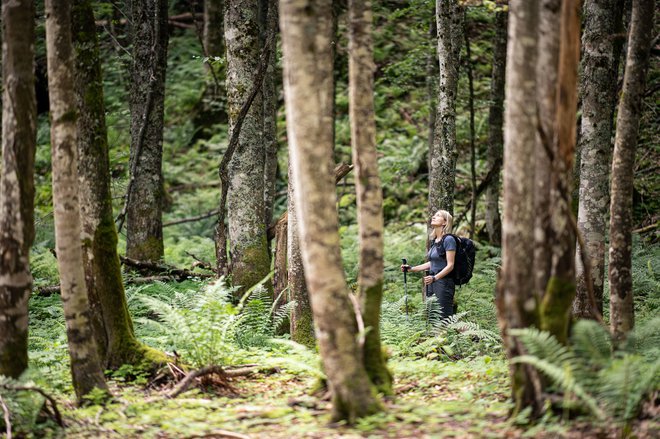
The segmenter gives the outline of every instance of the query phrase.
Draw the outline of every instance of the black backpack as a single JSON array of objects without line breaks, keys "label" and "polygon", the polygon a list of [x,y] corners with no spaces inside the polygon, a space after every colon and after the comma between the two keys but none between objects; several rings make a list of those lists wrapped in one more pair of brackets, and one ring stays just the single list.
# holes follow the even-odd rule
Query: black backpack
[{"label": "black backpack", "polygon": [[[455,285],[463,285],[468,283],[472,276],[475,263],[476,253],[476,248],[473,241],[467,238],[459,237],[453,234],[449,234],[445,236],[452,236],[456,240],[457,246],[454,268],[452,273],[455,281]],[[442,240],[439,244],[443,246],[444,236]]]}]

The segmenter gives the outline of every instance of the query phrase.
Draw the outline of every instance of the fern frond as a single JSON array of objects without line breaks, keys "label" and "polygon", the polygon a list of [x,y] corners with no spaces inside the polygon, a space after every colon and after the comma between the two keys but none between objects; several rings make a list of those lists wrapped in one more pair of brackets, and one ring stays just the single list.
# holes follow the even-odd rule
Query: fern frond
[{"label": "fern frond", "polygon": [[610,335],[607,329],[600,324],[592,320],[580,320],[573,326],[571,337],[571,343],[574,351],[583,361],[600,365],[606,364],[610,361],[612,353],[612,345]]},{"label": "fern frond", "polygon": [[547,332],[541,331],[536,328],[528,327],[530,328],[518,328],[509,330],[509,334],[520,339],[530,355],[551,362],[552,364],[559,365],[567,362],[572,363],[574,356],[570,349],[558,342],[556,338],[551,334]]}]

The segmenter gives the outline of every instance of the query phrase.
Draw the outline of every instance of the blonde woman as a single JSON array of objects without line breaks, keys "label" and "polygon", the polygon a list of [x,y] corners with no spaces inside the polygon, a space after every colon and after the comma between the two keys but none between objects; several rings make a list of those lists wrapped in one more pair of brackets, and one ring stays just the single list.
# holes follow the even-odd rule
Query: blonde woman
[{"label": "blonde woman", "polygon": [[451,234],[453,222],[452,214],[444,210],[439,210],[432,216],[431,221],[433,243],[427,255],[428,262],[415,266],[405,265],[401,266],[402,271],[418,272],[428,270],[428,274],[423,279],[427,287],[426,292],[427,296],[435,295],[440,306],[442,320],[453,315],[453,304],[455,289],[453,274],[457,245],[456,239]]}]

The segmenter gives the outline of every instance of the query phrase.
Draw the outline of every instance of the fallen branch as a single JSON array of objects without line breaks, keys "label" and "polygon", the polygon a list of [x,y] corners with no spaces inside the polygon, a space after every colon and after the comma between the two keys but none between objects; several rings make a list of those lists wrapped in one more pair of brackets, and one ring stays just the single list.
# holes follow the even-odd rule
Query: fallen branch
[{"label": "fallen branch", "polygon": [[633,230],[632,229],[632,233],[636,233],[640,234],[651,231],[655,229],[660,228],[660,222],[656,222],[656,223],[648,225],[644,227]]},{"label": "fallen branch", "polygon": [[186,269],[182,269],[149,261],[141,261],[122,256],[120,256],[120,260],[125,266],[129,266],[140,270],[144,270],[161,273],[166,273],[171,276],[177,277],[178,279],[183,280],[194,277],[203,278],[210,278],[215,277],[215,275],[209,274],[196,273]]},{"label": "fallen branch", "polygon": [[193,217],[185,218],[172,221],[163,224],[163,227],[166,227],[186,223],[193,222],[208,218],[217,215],[220,211],[219,209],[215,209],[204,214]]},{"label": "fallen branch", "polygon": [[[19,392],[20,391],[30,391],[38,393],[45,398],[46,401],[50,403],[55,420],[60,427],[64,428],[65,426],[61,415],[58,409],[55,399],[48,394],[40,388],[33,386],[12,386],[14,385],[1,384],[0,387],[6,390]],[[44,405],[44,409],[48,410],[46,405]]]},{"label": "fallen branch", "polygon": [[196,439],[209,438],[216,439],[220,438],[237,439],[251,439],[251,437],[243,434],[232,432],[224,430],[214,430],[211,432],[206,434],[200,435],[189,436],[188,439]]},{"label": "fallen branch", "polygon": [[[139,285],[157,282],[172,282],[186,280],[172,275],[155,275],[157,276],[136,277],[132,278],[128,277],[123,280],[126,285]],[[60,293],[60,285],[53,285],[49,286],[37,287],[34,292],[40,296],[51,296],[49,295]]]},{"label": "fallen branch", "polygon": [[209,375],[214,374],[219,376],[224,386],[234,393],[238,393],[227,381],[228,376],[227,375],[221,366],[207,366],[190,372],[183,380],[181,380],[173,390],[165,395],[169,398],[174,398],[186,391],[195,379]]},{"label": "fallen branch", "polygon": [[217,274],[216,272],[216,268],[212,266],[212,264],[206,261],[200,259],[195,255],[191,253],[186,251],[185,253],[196,261],[193,265],[193,268],[198,267],[211,271]]}]

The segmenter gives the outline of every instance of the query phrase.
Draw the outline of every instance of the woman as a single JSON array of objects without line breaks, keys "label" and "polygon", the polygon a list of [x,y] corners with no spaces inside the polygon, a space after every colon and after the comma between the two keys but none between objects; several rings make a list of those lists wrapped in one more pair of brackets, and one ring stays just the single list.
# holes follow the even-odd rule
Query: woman
[{"label": "woman", "polygon": [[457,245],[455,238],[450,235],[453,223],[453,216],[445,210],[438,210],[431,219],[431,226],[433,230],[431,237],[433,243],[427,255],[429,261],[423,264],[415,266],[405,265],[401,266],[402,271],[416,272],[429,270],[428,274],[422,279],[427,287],[426,292],[427,296],[435,295],[440,306],[441,320],[453,315],[453,304],[455,289],[454,279],[452,275],[455,260]]}]

